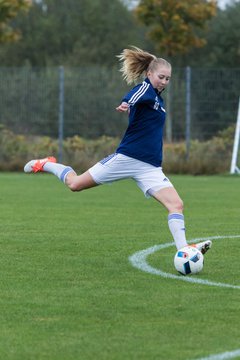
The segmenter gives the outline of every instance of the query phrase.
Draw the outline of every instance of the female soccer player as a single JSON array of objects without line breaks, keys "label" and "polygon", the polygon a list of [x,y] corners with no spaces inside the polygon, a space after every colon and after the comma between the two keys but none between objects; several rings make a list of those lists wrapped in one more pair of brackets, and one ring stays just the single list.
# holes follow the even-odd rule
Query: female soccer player
[{"label": "female soccer player", "polygon": [[[187,245],[183,212],[183,203],[176,190],[162,171],[162,159],[163,131],[166,115],[163,101],[161,94],[168,84],[171,77],[171,65],[165,59],[157,57],[136,47],[126,49],[118,56],[122,65],[121,70],[124,78],[128,84],[135,83],[142,75],[146,78],[124,96],[120,105],[115,109],[119,112],[125,112],[129,114],[129,125],[115,153],[108,156],[96,164],[83,174],[79,175],[70,167],[57,163],[53,156],[38,160],[30,160],[23,169],[27,173],[43,171],[54,174],[67,186],[73,191],[81,191],[102,184],[128,178],[134,179],[147,198],[151,196],[163,205],[168,210],[168,225],[178,250]],[[204,254],[211,246],[211,241],[206,241],[194,245]]]}]

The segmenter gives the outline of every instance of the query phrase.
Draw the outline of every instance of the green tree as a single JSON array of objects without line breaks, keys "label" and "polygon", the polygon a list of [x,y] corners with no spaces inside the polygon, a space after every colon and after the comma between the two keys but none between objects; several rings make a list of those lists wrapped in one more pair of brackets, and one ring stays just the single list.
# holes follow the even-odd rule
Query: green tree
[{"label": "green tree", "polygon": [[20,32],[15,29],[11,26],[11,21],[17,16],[20,11],[24,11],[28,10],[31,5],[31,0],[0,0],[0,43],[5,43],[11,41],[15,41],[19,39],[20,37]]},{"label": "green tree", "polygon": [[240,67],[240,20],[240,1],[234,1],[223,10],[218,9],[217,15],[210,21],[209,30],[206,34],[207,43],[205,47],[189,54],[188,62],[190,65],[222,67]]},{"label": "green tree", "polygon": [[216,0],[180,0],[141,0],[135,11],[137,18],[149,28],[148,36],[154,43],[157,51],[171,57],[177,54],[187,53],[192,48],[200,47],[206,44],[206,40],[197,33],[197,29],[203,29],[206,25],[207,21],[211,19],[215,14],[216,10]]},{"label": "green tree", "polygon": [[75,66],[87,64],[104,64],[108,66],[117,62],[113,55],[120,52],[122,48],[132,44],[141,45],[144,37],[142,27],[138,26],[130,10],[119,0],[49,0],[42,0],[34,3],[26,19],[22,17],[16,20],[16,23],[23,33],[23,39],[13,46],[8,45],[0,51],[0,60],[2,64],[21,65],[27,62],[35,66],[58,65],[68,65]]}]

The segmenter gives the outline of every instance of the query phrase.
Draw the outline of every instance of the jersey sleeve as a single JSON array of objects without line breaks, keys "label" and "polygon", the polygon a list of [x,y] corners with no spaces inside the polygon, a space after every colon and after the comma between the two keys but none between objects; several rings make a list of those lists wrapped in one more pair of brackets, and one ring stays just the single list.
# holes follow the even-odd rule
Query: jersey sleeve
[{"label": "jersey sleeve", "polygon": [[138,85],[131,90],[126,94],[122,100],[124,102],[126,102],[130,105],[128,106],[133,106],[138,103],[146,102],[150,99],[149,96],[149,90],[150,84],[144,81],[142,84]]}]

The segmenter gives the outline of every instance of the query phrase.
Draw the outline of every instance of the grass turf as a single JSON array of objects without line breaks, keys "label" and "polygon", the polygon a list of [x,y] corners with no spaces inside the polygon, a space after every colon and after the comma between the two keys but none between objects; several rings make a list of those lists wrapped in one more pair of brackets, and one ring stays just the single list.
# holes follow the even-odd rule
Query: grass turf
[{"label": "grass turf", "polygon": [[[21,359],[78,360],[108,360],[137,359],[186,360],[239,349],[240,290],[186,283],[145,273],[132,267],[128,259],[135,252],[154,245],[172,241],[167,224],[167,213],[156,201],[145,199],[141,192],[132,181],[124,181],[92,189],[78,194],[72,193],[51,175],[0,174],[1,233],[0,242],[1,257],[0,318],[0,336],[1,358],[5,360]],[[185,215],[188,239],[219,235],[240,235],[239,209],[240,205],[239,177],[221,176],[206,177],[172,176],[172,180],[185,202]],[[213,248],[206,256],[204,271],[198,276],[204,279],[240,285],[240,273],[239,264],[240,252],[237,239],[227,238],[213,242]],[[172,247],[151,255],[148,259],[152,266],[176,275],[172,261],[176,250]]]}]

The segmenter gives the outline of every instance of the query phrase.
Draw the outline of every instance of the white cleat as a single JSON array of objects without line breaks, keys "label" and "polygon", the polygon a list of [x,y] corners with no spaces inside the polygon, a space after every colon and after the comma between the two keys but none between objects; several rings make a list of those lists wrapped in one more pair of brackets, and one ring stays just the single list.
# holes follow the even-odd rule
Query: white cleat
[{"label": "white cleat", "polygon": [[201,242],[199,243],[191,245],[195,247],[196,247],[203,255],[210,249],[212,245],[212,241],[208,240],[206,241]]},{"label": "white cleat", "polygon": [[32,160],[27,163],[24,167],[24,172],[27,173],[33,173],[45,171],[43,169],[43,167],[46,163],[47,162],[51,162],[56,163],[56,158],[51,156],[43,159]]}]

